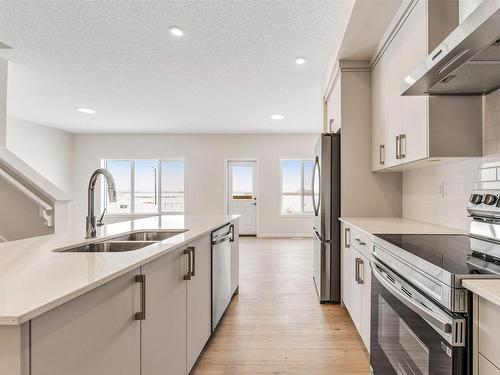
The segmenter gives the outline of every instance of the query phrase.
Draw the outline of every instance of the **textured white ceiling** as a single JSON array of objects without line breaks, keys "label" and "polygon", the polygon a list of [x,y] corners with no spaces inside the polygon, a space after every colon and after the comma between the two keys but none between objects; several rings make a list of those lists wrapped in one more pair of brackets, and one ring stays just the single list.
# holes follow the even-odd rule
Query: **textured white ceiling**
[{"label": "textured white ceiling", "polygon": [[[353,0],[258,0],[100,1],[0,0],[0,40],[14,49],[0,51],[0,56],[9,60],[8,114],[13,116],[74,132],[127,133],[154,132],[205,133],[320,132],[322,119],[321,86],[328,59],[334,49],[338,49],[353,5]],[[179,39],[171,35],[168,28],[173,25],[183,28],[185,35]],[[75,112],[74,107],[89,107],[98,111],[94,116]],[[293,62],[296,56],[306,56],[307,64],[300,66]],[[278,113],[285,115],[284,121],[270,120],[269,115]]]}]

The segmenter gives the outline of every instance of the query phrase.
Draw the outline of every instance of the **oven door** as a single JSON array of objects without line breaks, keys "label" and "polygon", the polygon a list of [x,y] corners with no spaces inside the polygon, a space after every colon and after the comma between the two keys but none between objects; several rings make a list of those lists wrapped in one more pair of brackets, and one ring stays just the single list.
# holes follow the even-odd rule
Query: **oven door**
[{"label": "oven door", "polygon": [[370,362],[374,374],[379,375],[403,374],[436,375],[467,375],[466,333],[467,321],[463,316],[449,312],[436,305],[397,274],[375,258],[370,262],[372,274],[371,311],[371,341]]}]

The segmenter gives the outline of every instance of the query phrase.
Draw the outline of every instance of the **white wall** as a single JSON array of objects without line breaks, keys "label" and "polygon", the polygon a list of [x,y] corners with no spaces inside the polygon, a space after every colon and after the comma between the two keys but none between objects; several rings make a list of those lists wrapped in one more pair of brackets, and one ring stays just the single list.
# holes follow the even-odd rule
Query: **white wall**
[{"label": "white wall", "polygon": [[0,178],[0,236],[10,241],[53,233],[53,228],[50,228],[45,225],[40,215],[39,206],[30,200],[22,193],[14,187]]},{"label": "white wall", "polygon": [[484,97],[483,128],[483,157],[470,159],[463,161],[450,163],[437,166],[411,170],[403,173],[403,215],[409,218],[452,227],[468,231],[470,219],[466,210],[468,199],[473,189],[500,189],[500,89]]},{"label": "white wall", "polygon": [[475,8],[484,0],[459,0],[459,22],[462,22],[471,12],[475,10]]},{"label": "white wall", "polygon": [[179,134],[171,135],[160,134],[156,135],[75,135],[74,140],[74,223],[83,227],[86,214],[88,180],[93,170],[99,167],[101,159],[125,158],[138,159],[186,158],[187,183],[186,190],[188,214],[224,213],[225,185],[225,159],[258,159],[259,172],[259,234],[268,236],[309,235],[311,231],[312,217],[280,217],[280,159],[313,159],[313,151],[318,135],[269,135],[211,135]]},{"label": "white wall", "polygon": [[37,124],[9,116],[7,119],[7,148],[18,157],[51,182],[66,193],[71,193],[72,189],[73,145],[73,135],[67,132]]}]

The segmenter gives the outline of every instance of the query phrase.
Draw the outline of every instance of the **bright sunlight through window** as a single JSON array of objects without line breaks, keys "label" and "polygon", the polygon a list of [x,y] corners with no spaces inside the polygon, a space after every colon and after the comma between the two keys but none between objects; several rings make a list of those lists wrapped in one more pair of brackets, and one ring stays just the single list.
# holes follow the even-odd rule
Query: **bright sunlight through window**
[{"label": "bright sunlight through window", "polygon": [[185,214],[185,160],[105,160],[104,165],[111,172],[114,178],[117,191],[117,202],[109,202],[107,195],[103,193],[106,198],[106,206],[108,214],[152,214],[156,213],[179,214]]}]

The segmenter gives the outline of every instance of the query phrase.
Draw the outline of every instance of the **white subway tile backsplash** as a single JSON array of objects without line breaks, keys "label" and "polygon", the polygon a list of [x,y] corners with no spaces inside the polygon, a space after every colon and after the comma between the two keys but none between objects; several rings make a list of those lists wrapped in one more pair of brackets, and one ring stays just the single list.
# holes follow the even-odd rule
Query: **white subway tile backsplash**
[{"label": "white subway tile backsplash", "polygon": [[466,210],[466,205],[471,191],[475,189],[500,189],[500,89],[485,97],[484,104],[483,145],[483,157],[471,159],[418,169],[403,172],[403,216],[413,219],[456,228],[464,230],[468,230],[470,219]]}]

